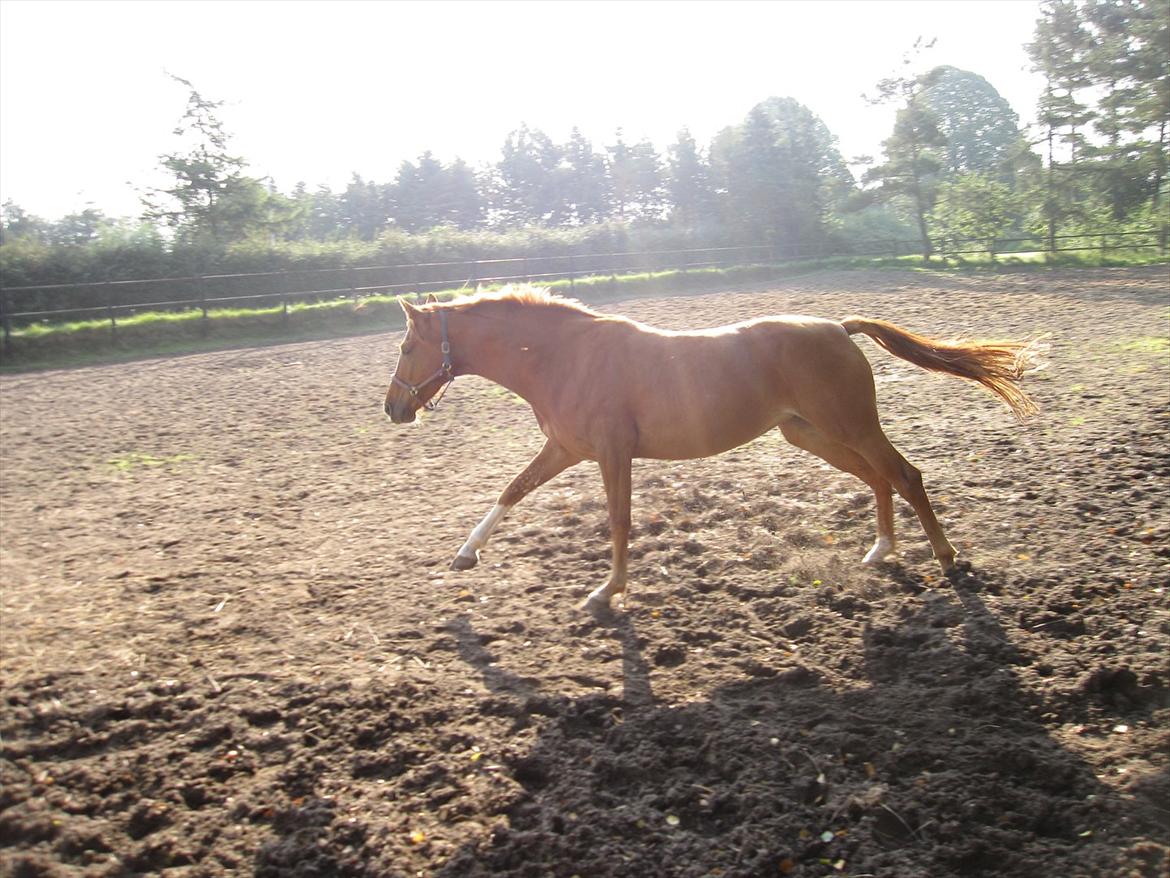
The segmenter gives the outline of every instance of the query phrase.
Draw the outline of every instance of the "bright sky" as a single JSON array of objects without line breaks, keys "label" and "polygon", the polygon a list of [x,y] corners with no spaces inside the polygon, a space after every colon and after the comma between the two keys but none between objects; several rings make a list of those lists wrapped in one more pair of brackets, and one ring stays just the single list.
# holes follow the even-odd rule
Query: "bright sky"
[{"label": "bright sky", "polygon": [[576,124],[600,151],[620,125],[628,142],[648,136],[663,153],[684,125],[704,147],[722,127],[740,122],[753,105],[770,96],[792,96],[825,120],[845,156],[876,154],[892,126],[894,109],[868,107],[860,95],[901,67],[901,58],[918,36],[938,39],[919,67],[948,64],[983,75],[1027,122],[1032,120],[1040,83],[1023,52],[1039,13],[1036,0],[706,2],[702,0],[498,2],[494,0],[279,2],[0,0],[0,197],[51,220],[91,204],[114,216],[138,214],[137,190],[162,183],[157,158],[178,145],[172,132],[185,108],[186,90],[168,78],[168,71],[191,81],[206,98],[226,101],[220,115],[254,177],[272,176],[283,192],[300,181],[341,190],[354,172],[380,183],[392,181],[400,163],[429,149],[445,163],[458,156],[475,166],[497,161],[505,136],[524,122],[562,143]]}]

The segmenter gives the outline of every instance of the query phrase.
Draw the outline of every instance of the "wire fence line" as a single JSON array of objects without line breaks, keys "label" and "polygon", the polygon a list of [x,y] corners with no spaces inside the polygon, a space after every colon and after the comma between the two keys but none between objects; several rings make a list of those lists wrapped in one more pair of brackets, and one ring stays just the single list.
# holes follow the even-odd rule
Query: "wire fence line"
[{"label": "wire fence line", "polygon": [[[819,244],[802,247],[757,245],[648,251],[513,257],[494,259],[285,270],[18,286],[0,286],[0,318],[7,348],[13,331],[34,323],[49,323],[88,318],[108,321],[115,336],[119,319],[143,311],[201,311],[205,324],[213,310],[230,307],[277,308],[286,316],[290,304],[342,299],[360,300],[374,296],[397,295],[516,282],[568,281],[571,289],[580,278],[632,274],[758,266],[841,257],[896,257],[922,254],[921,240],[876,239],[856,242],[846,249]],[[1129,232],[1108,232],[1057,236],[1054,242],[1042,235],[988,240],[945,238],[931,242],[938,256],[1003,255],[1038,252],[1057,252],[1098,251],[1104,255],[1115,251],[1166,250],[1166,243],[1157,230]]]}]

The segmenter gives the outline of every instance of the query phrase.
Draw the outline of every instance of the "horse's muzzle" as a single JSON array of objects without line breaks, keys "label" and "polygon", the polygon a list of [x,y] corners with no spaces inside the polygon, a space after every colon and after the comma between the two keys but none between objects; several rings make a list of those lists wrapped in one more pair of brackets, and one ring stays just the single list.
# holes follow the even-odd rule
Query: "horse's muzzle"
[{"label": "horse's muzzle", "polygon": [[384,411],[393,423],[398,424],[404,424],[413,422],[416,418],[416,410],[410,406],[409,401],[405,402],[400,409],[388,400],[384,406]]}]

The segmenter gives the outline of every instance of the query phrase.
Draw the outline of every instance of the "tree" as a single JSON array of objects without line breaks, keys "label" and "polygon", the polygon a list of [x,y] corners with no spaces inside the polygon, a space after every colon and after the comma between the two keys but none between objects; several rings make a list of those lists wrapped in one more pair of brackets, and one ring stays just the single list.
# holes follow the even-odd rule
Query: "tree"
[{"label": "tree", "polygon": [[491,199],[496,223],[502,225],[541,224],[545,223],[558,224],[571,215],[559,187],[559,170],[561,162],[561,151],[545,133],[522,124],[520,128],[510,133],[505,141],[500,162],[495,165]]},{"label": "tree", "polygon": [[991,257],[995,259],[995,241],[1005,236],[1020,219],[1020,206],[1017,197],[1007,185],[984,175],[972,173],[961,175],[939,186],[937,202],[932,213],[932,226],[939,235],[952,240],[952,248],[972,241],[985,245]]},{"label": "tree", "polygon": [[[391,211],[386,187],[371,181],[366,181],[358,173],[353,173],[350,181],[345,190],[339,197],[339,219],[341,227],[349,234],[363,240],[373,240],[387,227]],[[413,166],[408,162],[404,162],[399,174],[400,179],[408,168],[413,170]]]},{"label": "tree", "polygon": [[319,186],[314,192],[309,192],[304,182],[297,182],[290,199],[292,209],[288,226],[285,233],[286,237],[292,240],[330,240],[338,238],[345,232],[340,198],[325,186]]},{"label": "tree", "polygon": [[655,220],[661,218],[665,209],[666,197],[661,159],[650,140],[643,139],[632,145],[626,144],[620,127],[616,133],[616,142],[606,149],[609,155],[608,167],[613,208],[619,220]]},{"label": "tree", "polygon": [[826,223],[830,213],[841,208],[855,188],[855,181],[837,147],[837,141],[823,121],[806,106],[791,98],[770,97],[759,105],[771,120],[777,143],[784,157],[783,165],[785,177],[780,183],[786,206],[783,223],[786,243],[795,255],[809,254],[822,245],[826,237]]},{"label": "tree", "polygon": [[610,182],[607,173],[605,158],[594,150],[591,142],[582,135],[578,128],[573,127],[568,141],[561,149],[563,162],[560,185],[566,208],[576,224],[587,224],[603,220],[609,216]]},{"label": "tree", "polygon": [[611,207],[618,220],[623,222],[627,220],[631,212],[631,202],[634,197],[634,172],[629,147],[624,140],[621,128],[616,131],[616,142],[611,146],[605,147],[608,154],[608,172],[610,180]]},{"label": "tree", "polygon": [[629,173],[632,184],[632,193],[636,207],[636,217],[643,220],[658,220],[663,217],[667,202],[662,160],[652,142],[644,138],[636,143],[629,151]]},{"label": "tree", "polygon": [[1019,119],[1008,103],[985,78],[977,74],[949,66],[939,66],[924,75],[921,99],[927,109],[936,117],[939,130],[947,140],[942,157],[942,174],[949,179],[962,174],[989,173],[1008,181],[1019,144]]},{"label": "tree", "polygon": [[806,254],[823,243],[827,235],[827,218],[832,208],[844,201],[844,194],[853,188],[852,178],[827,127],[809,109],[793,99],[772,97],[753,107],[742,124],[722,131],[713,139],[709,154],[709,167],[712,185],[726,224],[738,239],[769,243],[795,256]]},{"label": "tree", "polygon": [[171,75],[172,79],[189,90],[185,114],[173,133],[185,142],[185,148],[160,157],[161,165],[174,177],[171,188],[150,190],[143,198],[146,216],[153,220],[160,220],[175,230],[180,240],[222,245],[263,226],[265,216],[265,189],[256,181],[243,175],[245,160],[228,152],[229,137],[216,113],[224,102],[207,100],[187,80]]},{"label": "tree", "polygon": [[417,164],[407,161],[402,162],[394,182],[387,194],[387,213],[399,227],[408,232],[420,232],[442,224],[444,217],[444,171],[441,163],[427,150],[420,156]]},{"label": "tree", "polygon": [[67,215],[55,223],[50,224],[48,236],[51,243],[66,246],[83,246],[96,241],[110,221],[100,210],[89,207],[82,211]]},{"label": "tree", "polygon": [[422,232],[435,227],[448,226],[464,229],[474,228],[483,220],[484,202],[479,190],[479,182],[474,171],[458,158],[447,168],[428,151],[419,158],[417,165],[407,161],[402,163],[394,184],[389,189],[390,214],[397,225],[408,232]]},{"label": "tree", "polygon": [[444,223],[460,229],[471,229],[480,225],[483,221],[485,213],[484,199],[480,191],[480,182],[477,175],[462,159],[456,158],[453,163],[444,170],[439,200],[441,207],[441,218]]},{"label": "tree", "polygon": [[1073,0],[1044,0],[1032,43],[1026,47],[1033,62],[1033,69],[1044,75],[1045,86],[1038,102],[1038,123],[1042,129],[1041,142],[1046,145],[1046,167],[1043,199],[1041,208],[1050,252],[1056,249],[1056,235],[1061,223],[1074,214],[1079,182],[1075,177],[1079,148],[1084,142],[1083,127],[1094,115],[1079,99],[1079,93],[1089,85],[1086,57],[1090,42]]},{"label": "tree", "polygon": [[1167,216],[1161,208],[1167,173],[1167,154],[1170,147],[1170,61],[1167,57],[1167,47],[1170,43],[1170,6],[1161,0],[1135,0],[1130,5],[1133,10],[1128,27],[1128,79],[1130,84],[1128,107],[1121,120],[1125,130],[1136,138],[1142,161],[1147,170],[1151,215],[1161,218],[1163,250],[1166,242]]},{"label": "tree", "polygon": [[1166,53],[1170,42],[1170,5],[1142,0],[1090,0],[1078,8],[1089,42],[1085,55],[1089,81],[1100,94],[1092,126],[1105,142],[1087,145],[1087,155],[1096,161],[1098,187],[1115,220],[1121,220],[1146,201],[1157,216],[1165,174],[1170,106],[1170,62]]},{"label": "tree", "polygon": [[785,157],[778,145],[772,120],[761,106],[757,105],[749,113],[743,124],[731,135],[723,138],[721,145],[728,152],[721,162],[726,170],[726,197],[729,218],[744,240],[774,244],[780,240],[783,226],[782,215],[787,206],[783,190],[783,181],[786,176]]},{"label": "tree", "polygon": [[686,229],[693,230],[712,217],[714,206],[714,193],[711,185],[709,169],[700,152],[696,142],[688,129],[683,127],[679,132],[675,143],[668,148],[668,171],[666,187],[671,207],[670,220]]},{"label": "tree", "polygon": [[[943,162],[940,156],[947,144],[947,138],[940,128],[938,117],[928,106],[924,93],[927,82],[925,78],[904,76],[885,79],[878,83],[878,96],[873,102],[901,101],[905,105],[898,110],[892,135],[883,142],[885,162],[863,174],[863,182],[880,184],[873,194],[878,201],[901,200],[908,204],[920,237],[923,259],[928,262],[933,250],[927,221],[935,202]],[[913,49],[919,50],[920,40]],[[910,63],[907,57],[902,63]]]},{"label": "tree", "polygon": [[0,224],[0,243],[8,243],[15,240],[26,240],[44,243],[47,238],[50,224],[25,210],[10,199],[7,199],[0,208],[0,216],[2,220]]}]

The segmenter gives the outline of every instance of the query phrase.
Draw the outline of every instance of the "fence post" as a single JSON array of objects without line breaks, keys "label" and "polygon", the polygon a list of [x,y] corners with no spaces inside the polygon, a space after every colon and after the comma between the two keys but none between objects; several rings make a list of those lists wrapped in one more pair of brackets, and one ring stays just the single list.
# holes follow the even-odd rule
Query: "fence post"
[{"label": "fence post", "polygon": [[3,333],[3,351],[5,355],[11,355],[12,351],[11,332],[11,320],[9,316],[11,309],[9,305],[9,295],[6,289],[0,287],[0,323],[2,323]]},{"label": "fence post", "polygon": [[575,291],[575,272],[574,268],[575,262],[575,258],[573,254],[569,254],[569,270],[568,272],[570,284],[570,290]]},{"label": "fence post", "polygon": [[206,288],[207,280],[205,276],[199,274],[198,279],[199,303],[201,314],[201,337],[207,337],[210,329],[207,303]]},{"label": "fence post", "polygon": [[112,338],[115,344],[119,339],[111,282],[108,278],[104,283],[104,288],[107,314],[111,327]]}]

